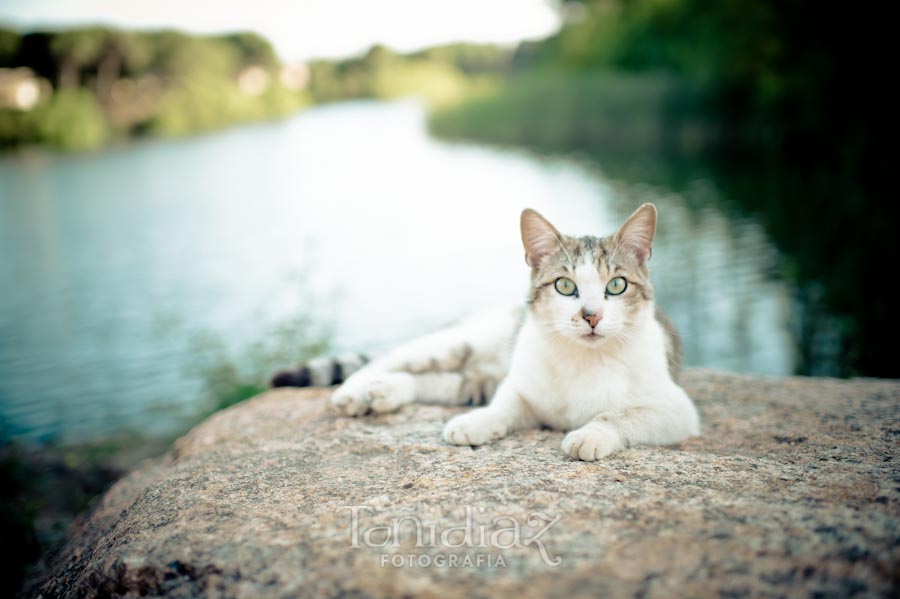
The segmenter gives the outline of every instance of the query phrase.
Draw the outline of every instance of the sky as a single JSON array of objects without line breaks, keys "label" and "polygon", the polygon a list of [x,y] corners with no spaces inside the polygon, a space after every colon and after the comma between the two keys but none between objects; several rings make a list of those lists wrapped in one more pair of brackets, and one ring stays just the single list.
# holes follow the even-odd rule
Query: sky
[{"label": "sky", "polygon": [[284,60],[299,60],[317,57],[334,58],[359,54],[376,42],[401,51],[408,51],[439,44],[460,41],[512,44],[521,40],[546,37],[559,27],[552,0],[263,0],[241,1],[217,0],[0,0],[0,22],[25,30],[40,27],[48,28],[86,24],[104,24],[130,28],[150,28],[171,27],[199,33],[211,33],[241,30],[256,31],[269,39]]}]

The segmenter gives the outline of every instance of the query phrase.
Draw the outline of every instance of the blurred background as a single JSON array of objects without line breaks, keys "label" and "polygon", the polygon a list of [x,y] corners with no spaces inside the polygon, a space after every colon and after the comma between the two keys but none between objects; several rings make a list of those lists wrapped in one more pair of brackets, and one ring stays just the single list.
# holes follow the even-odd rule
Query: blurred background
[{"label": "blurred background", "polygon": [[23,539],[3,550],[12,589],[39,553],[60,539],[69,520],[126,467],[158,451],[206,414],[262,391],[271,372],[315,355],[377,350],[430,331],[480,307],[523,299],[528,279],[518,235],[518,213],[527,206],[539,210],[566,233],[608,235],[640,202],[656,202],[661,217],[652,266],[658,301],[682,332],[688,365],[767,375],[896,377],[897,328],[888,307],[896,246],[895,120],[886,17],[840,5],[776,0],[683,0],[303,1],[260,0],[242,5],[195,1],[3,0],[0,4],[0,420],[3,536]]}]

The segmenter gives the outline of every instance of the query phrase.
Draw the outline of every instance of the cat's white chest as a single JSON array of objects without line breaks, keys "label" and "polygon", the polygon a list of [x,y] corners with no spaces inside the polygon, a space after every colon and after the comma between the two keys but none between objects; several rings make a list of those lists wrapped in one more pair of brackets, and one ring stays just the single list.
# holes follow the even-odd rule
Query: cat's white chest
[{"label": "cat's white chest", "polygon": [[543,425],[562,430],[571,430],[582,426],[603,412],[623,409],[629,403],[632,374],[627,364],[615,360],[597,361],[574,359],[564,355],[547,355],[547,349],[537,340],[530,339],[528,330],[523,332],[516,349],[510,381]]}]

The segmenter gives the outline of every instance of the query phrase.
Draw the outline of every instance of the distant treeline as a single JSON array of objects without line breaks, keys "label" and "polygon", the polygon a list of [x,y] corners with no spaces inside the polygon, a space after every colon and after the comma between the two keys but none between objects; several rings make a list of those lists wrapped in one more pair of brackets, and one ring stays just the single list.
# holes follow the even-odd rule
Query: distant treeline
[{"label": "distant treeline", "polygon": [[6,29],[0,30],[0,145],[43,144],[71,150],[98,147],[114,137],[141,134],[179,135],[212,129],[236,122],[274,117],[293,111],[304,103],[304,99],[282,75],[282,67],[269,42],[252,32],[215,36],[195,36],[176,31],[134,32],[98,27],[62,31],[21,33]]},{"label": "distant treeline", "polygon": [[142,135],[176,136],[223,127],[230,124],[285,115],[309,103],[361,98],[386,99],[416,94],[433,107],[444,107],[490,90],[493,82],[510,71],[513,51],[488,45],[454,44],[402,55],[380,45],[360,57],[334,61],[319,60],[306,65],[283,66],[268,41],[253,32],[202,37],[171,30],[140,32],[94,27],[64,31],[24,33],[0,28],[0,147],[40,144],[67,150],[93,149],[115,138]]},{"label": "distant treeline", "polygon": [[364,56],[337,61],[318,60],[310,63],[310,91],[316,103],[358,98],[387,99],[405,96],[418,96],[434,108],[452,105],[479,93],[493,89],[492,84],[509,73],[514,55],[512,50],[489,45],[459,43],[435,47],[407,54],[401,54],[379,45],[373,46]]}]

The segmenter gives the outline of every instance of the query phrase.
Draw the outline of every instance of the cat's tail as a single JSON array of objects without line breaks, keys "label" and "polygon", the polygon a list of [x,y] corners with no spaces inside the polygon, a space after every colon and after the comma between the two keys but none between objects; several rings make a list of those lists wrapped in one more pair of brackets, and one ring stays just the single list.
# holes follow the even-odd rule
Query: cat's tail
[{"label": "cat's tail", "polygon": [[327,386],[339,384],[346,380],[349,376],[370,361],[370,357],[361,353],[350,353],[337,357],[322,357],[313,359],[294,368],[277,372],[270,380],[271,387],[292,387]]}]

